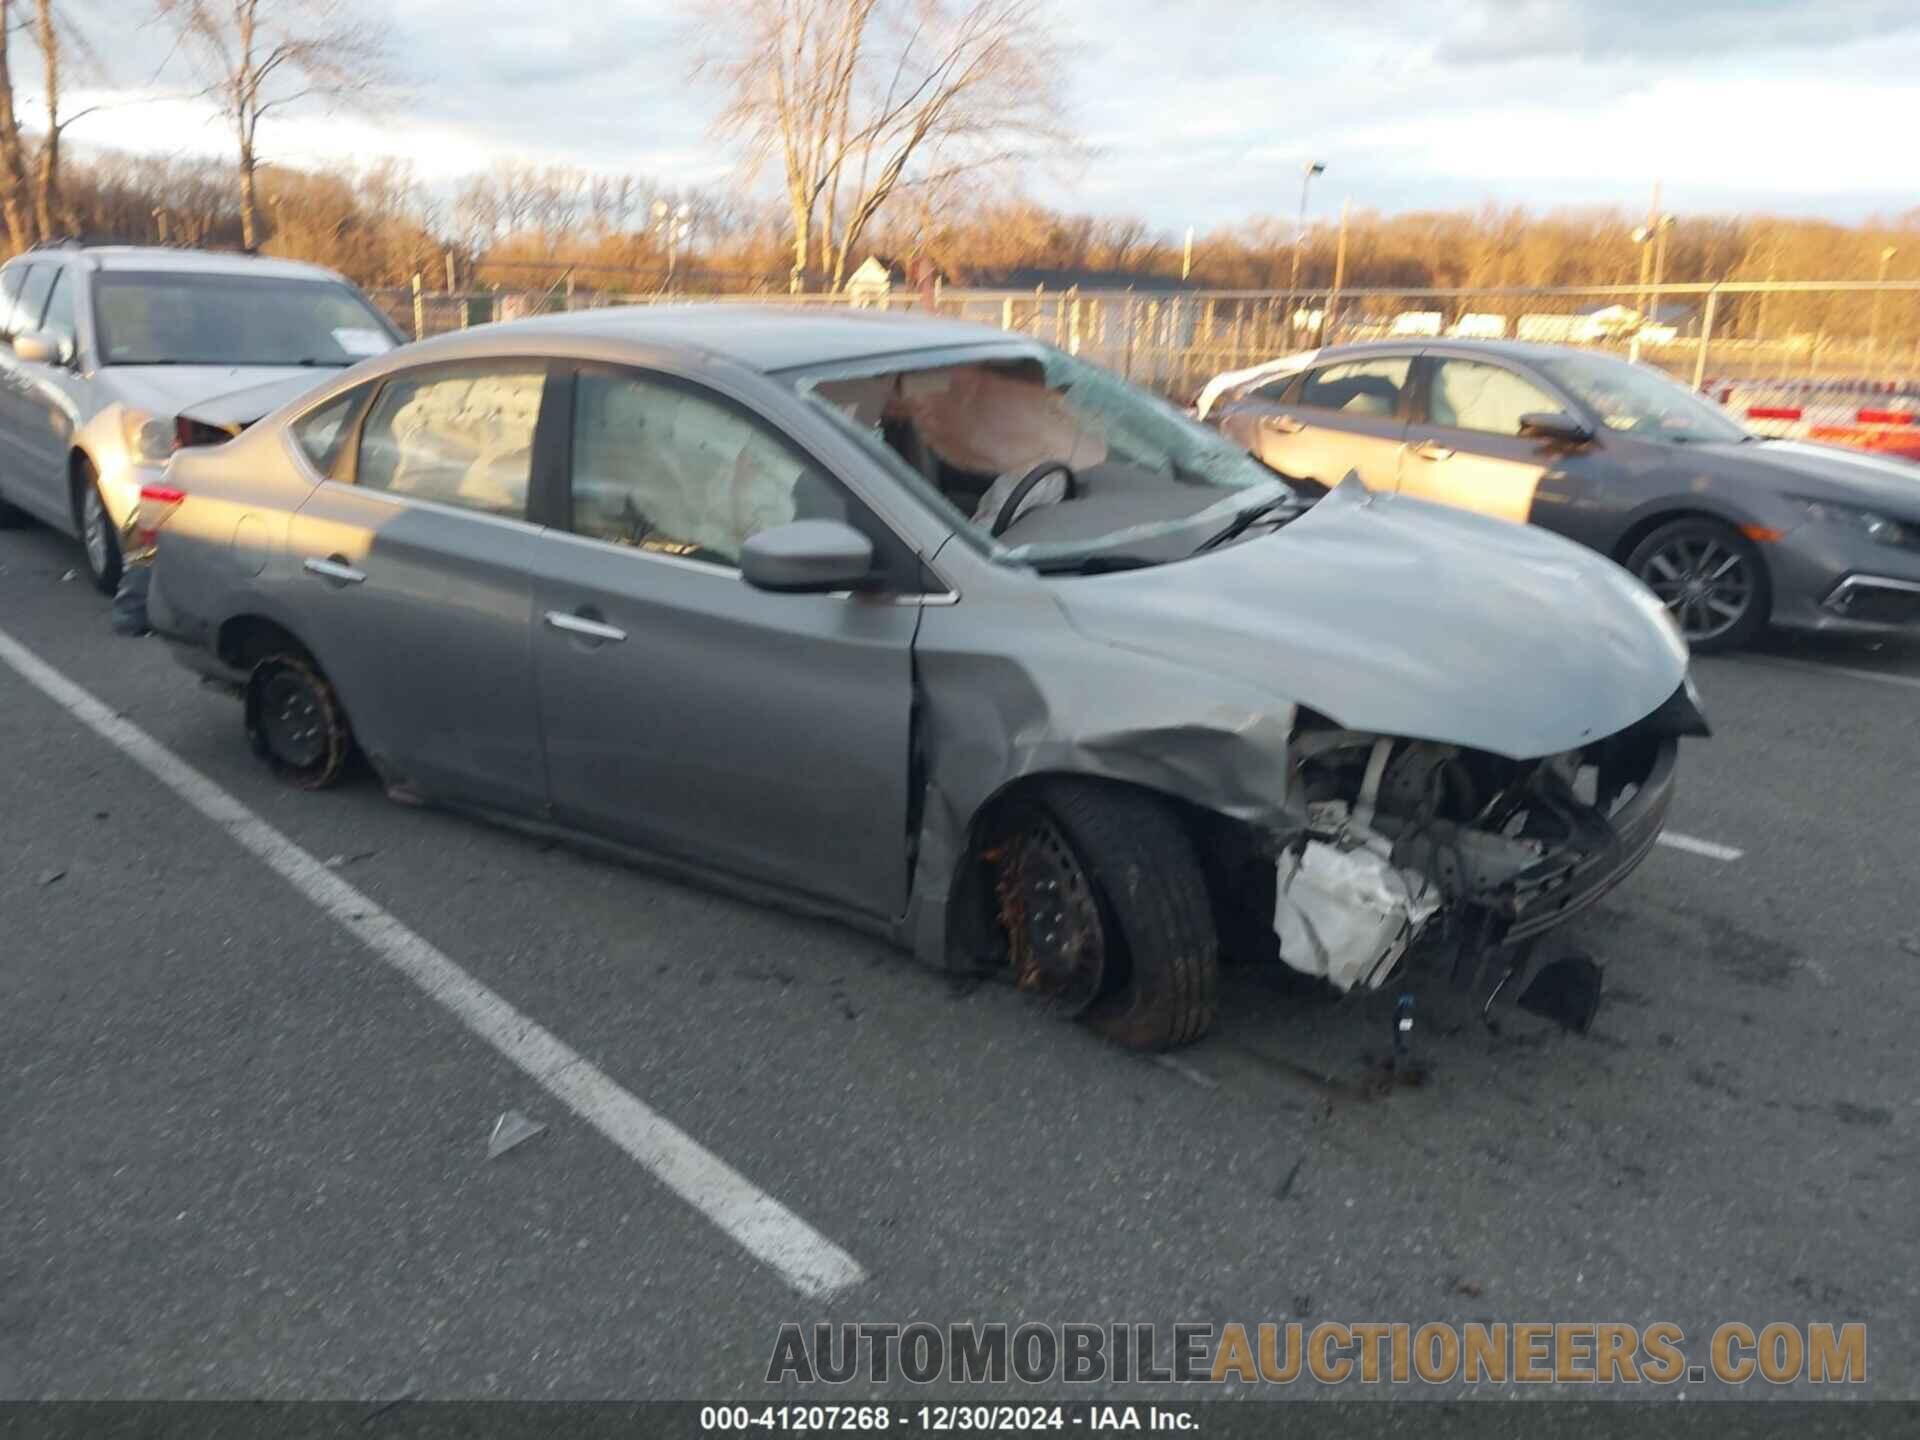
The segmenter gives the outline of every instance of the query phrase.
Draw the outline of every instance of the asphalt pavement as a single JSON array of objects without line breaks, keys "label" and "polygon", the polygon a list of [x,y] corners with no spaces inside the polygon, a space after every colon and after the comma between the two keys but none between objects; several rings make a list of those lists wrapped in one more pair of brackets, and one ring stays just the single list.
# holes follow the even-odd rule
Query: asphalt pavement
[{"label": "asphalt pavement", "polygon": [[[1700,1337],[1723,1320],[1865,1322],[1872,1396],[1920,1398],[1920,1101],[1911,1018],[1920,929],[1913,822],[1920,644],[1785,643],[1695,666],[1716,737],[1686,746],[1671,830],[1701,845],[1659,848],[1629,883],[1552,942],[1603,961],[1609,998],[1591,1035],[1574,1037],[1518,1015],[1494,1035],[1446,989],[1422,995],[1418,1034],[1428,1083],[1382,1091],[1368,1083],[1388,1045],[1392,994],[1337,1001],[1273,973],[1232,972],[1216,1032],[1165,1062],[1120,1051],[998,986],[958,987],[879,942],[452,815],[395,806],[368,780],[316,796],[286,790],[246,751],[236,702],[196,685],[157,641],[116,638],[67,541],[31,528],[0,534],[0,631],[200,775],[242,818],[219,821],[7,662],[0,671],[0,1397],[432,1397],[761,1399],[781,1322],[1491,1320],[1673,1321]],[[662,1179],[689,1155],[720,1162],[774,1212],[855,1262],[846,1283],[811,1292],[740,1239],[747,1225]],[[529,1034],[565,1046],[644,1131],[634,1150],[520,1060]],[[500,1006],[481,1030],[367,936],[408,934]],[[508,1110],[546,1129],[494,1160],[487,1140]],[[250,815],[290,843],[278,868],[242,841]],[[922,1395],[900,1378],[835,1397]],[[315,903],[333,875],[364,910]]]}]

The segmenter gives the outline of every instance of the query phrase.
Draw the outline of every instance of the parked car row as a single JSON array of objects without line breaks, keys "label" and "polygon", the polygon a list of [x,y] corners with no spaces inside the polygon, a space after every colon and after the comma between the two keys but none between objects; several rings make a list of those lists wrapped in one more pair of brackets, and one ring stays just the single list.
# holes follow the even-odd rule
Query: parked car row
[{"label": "parked car row", "polygon": [[[215,405],[125,384],[156,349],[127,349],[113,274],[157,272],[160,260],[54,261],[79,292],[69,372],[123,441],[87,473],[110,514],[109,472],[138,486],[139,529],[156,540],[148,614],[183,662],[242,696],[246,738],[267,765],[302,788],[335,784],[365,764],[393,795],[615,847],[643,861],[879,931],[950,971],[993,972],[1124,1043],[1156,1049],[1196,1039],[1213,1020],[1222,958],[1286,964],[1347,990],[1434,965],[1579,1026],[1598,996],[1590,960],[1534,967],[1534,941],[1625,880],[1658,838],[1673,792],[1680,739],[1705,734],[1680,633],[1654,594],[1609,560],[1543,531],[1416,499],[1394,471],[1248,450],[1110,374],[1036,341],[937,318],[722,307],[595,311],[492,326],[384,352],[392,334],[336,279],[233,262],[235,280],[326,289],[281,301],[271,340],[177,346],[212,390],[246,368],[300,367],[302,392],[253,424],[264,389]],[[1426,374],[1412,357],[1330,376],[1321,366],[1301,396],[1235,395],[1229,414],[1305,415],[1334,393],[1375,400],[1326,412],[1392,424]],[[86,530],[86,498],[17,465],[26,449],[10,436],[0,485],[61,528]],[[46,304],[31,269],[14,293],[16,370],[45,365]],[[172,282],[138,311],[164,336],[201,323]],[[1566,415],[1533,421],[1525,445],[1581,446]],[[1330,486],[1315,503],[1288,476]]]},{"label": "parked car row", "polygon": [[27,515],[81,540],[88,574],[101,589],[111,594],[120,575],[119,531],[142,484],[157,479],[174,449],[219,441],[315,384],[318,371],[347,366],[399,344],[401,336],[367,298],[335,273],[306,264],[163,248],[59,245],[29,250],[0,268],[0,485],[0,525]]}]

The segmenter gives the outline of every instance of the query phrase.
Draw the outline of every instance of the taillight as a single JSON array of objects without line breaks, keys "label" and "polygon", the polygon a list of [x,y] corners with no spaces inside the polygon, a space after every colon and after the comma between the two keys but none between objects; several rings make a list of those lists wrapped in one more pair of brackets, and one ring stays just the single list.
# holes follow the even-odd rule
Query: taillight
[{"label": "taillight", "polygon": [[164,483],[151,483],[142,486],[132,522],[133,543],[137,549],[150,549],[156,544],[158,533],[186,497],[186,492],[176,486]]}]

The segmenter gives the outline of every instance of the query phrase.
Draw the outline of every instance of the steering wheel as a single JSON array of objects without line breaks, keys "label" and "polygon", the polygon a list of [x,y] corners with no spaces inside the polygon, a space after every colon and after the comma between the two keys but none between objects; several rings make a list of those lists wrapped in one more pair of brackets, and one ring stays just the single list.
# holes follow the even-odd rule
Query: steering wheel
[{"label": "steering wheel", "polygon": [[1079,482],[1072,468],[1061,460],[1047,460],[1037,465],[1024,475],[1013,488],[990,527],[989,534],[996,538],[1002,535],[1018,516],[1021,506],[1043,480],[1057,472],[1064,478],[1064,493],[1061,500],[1073,499],[1079,492]]}]

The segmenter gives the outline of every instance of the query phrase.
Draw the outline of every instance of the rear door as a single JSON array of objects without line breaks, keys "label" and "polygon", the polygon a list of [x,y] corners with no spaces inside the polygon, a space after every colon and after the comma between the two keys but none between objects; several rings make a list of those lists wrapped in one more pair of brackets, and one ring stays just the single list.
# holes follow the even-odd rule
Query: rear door
[{"label": "rear door", "polygon": [[371,397],[331,469],[295,515],[289,530],[295,626],[336,684],[362,747],[383,771],[444,799],[515,813],[541,814],[547,801],[530,656],[531,574],[543,531],[527,517],[533,464],[549,365],[537,358],[425,366],[389,376]]},{"label": "rear door", "polygon": [[[561,820],[638,846],[802,892],[877,916],[901,915],[906,896],[913,639],[918,624],[918,566],[909,550],[805,450],[740,401],[682,378],[632,369],[582,364],[574,381],[566,488],[534,582],[534,654],[553,805]],[[739,550],[749,536],[793,519],[838,518],[868,533],[893,594],[785,595],[754,590],[738,576]]]},{"label": "rear door", "polygon": [[1519,418],[1531,412],[1578,412],[1543,383],[1504,363],[1431,353],[1424,358],[1415,388],[1414,413],[1400,461],[1399,488],[1403,493],[1523,524],[1536,517],[1533,509],[1543,480],[1565,454],[1565,445],[1520,434]]},{"label": "rear door", "polygon": [[1243,399],[1222,428],[1264,462],[1287,475],[1332,488],[1354,470],[1369,489],[1390,490],[1395,486],[1399,451],[1405,433],[1408,384],[1415,351],[1334,361],[1259,388]]}]

